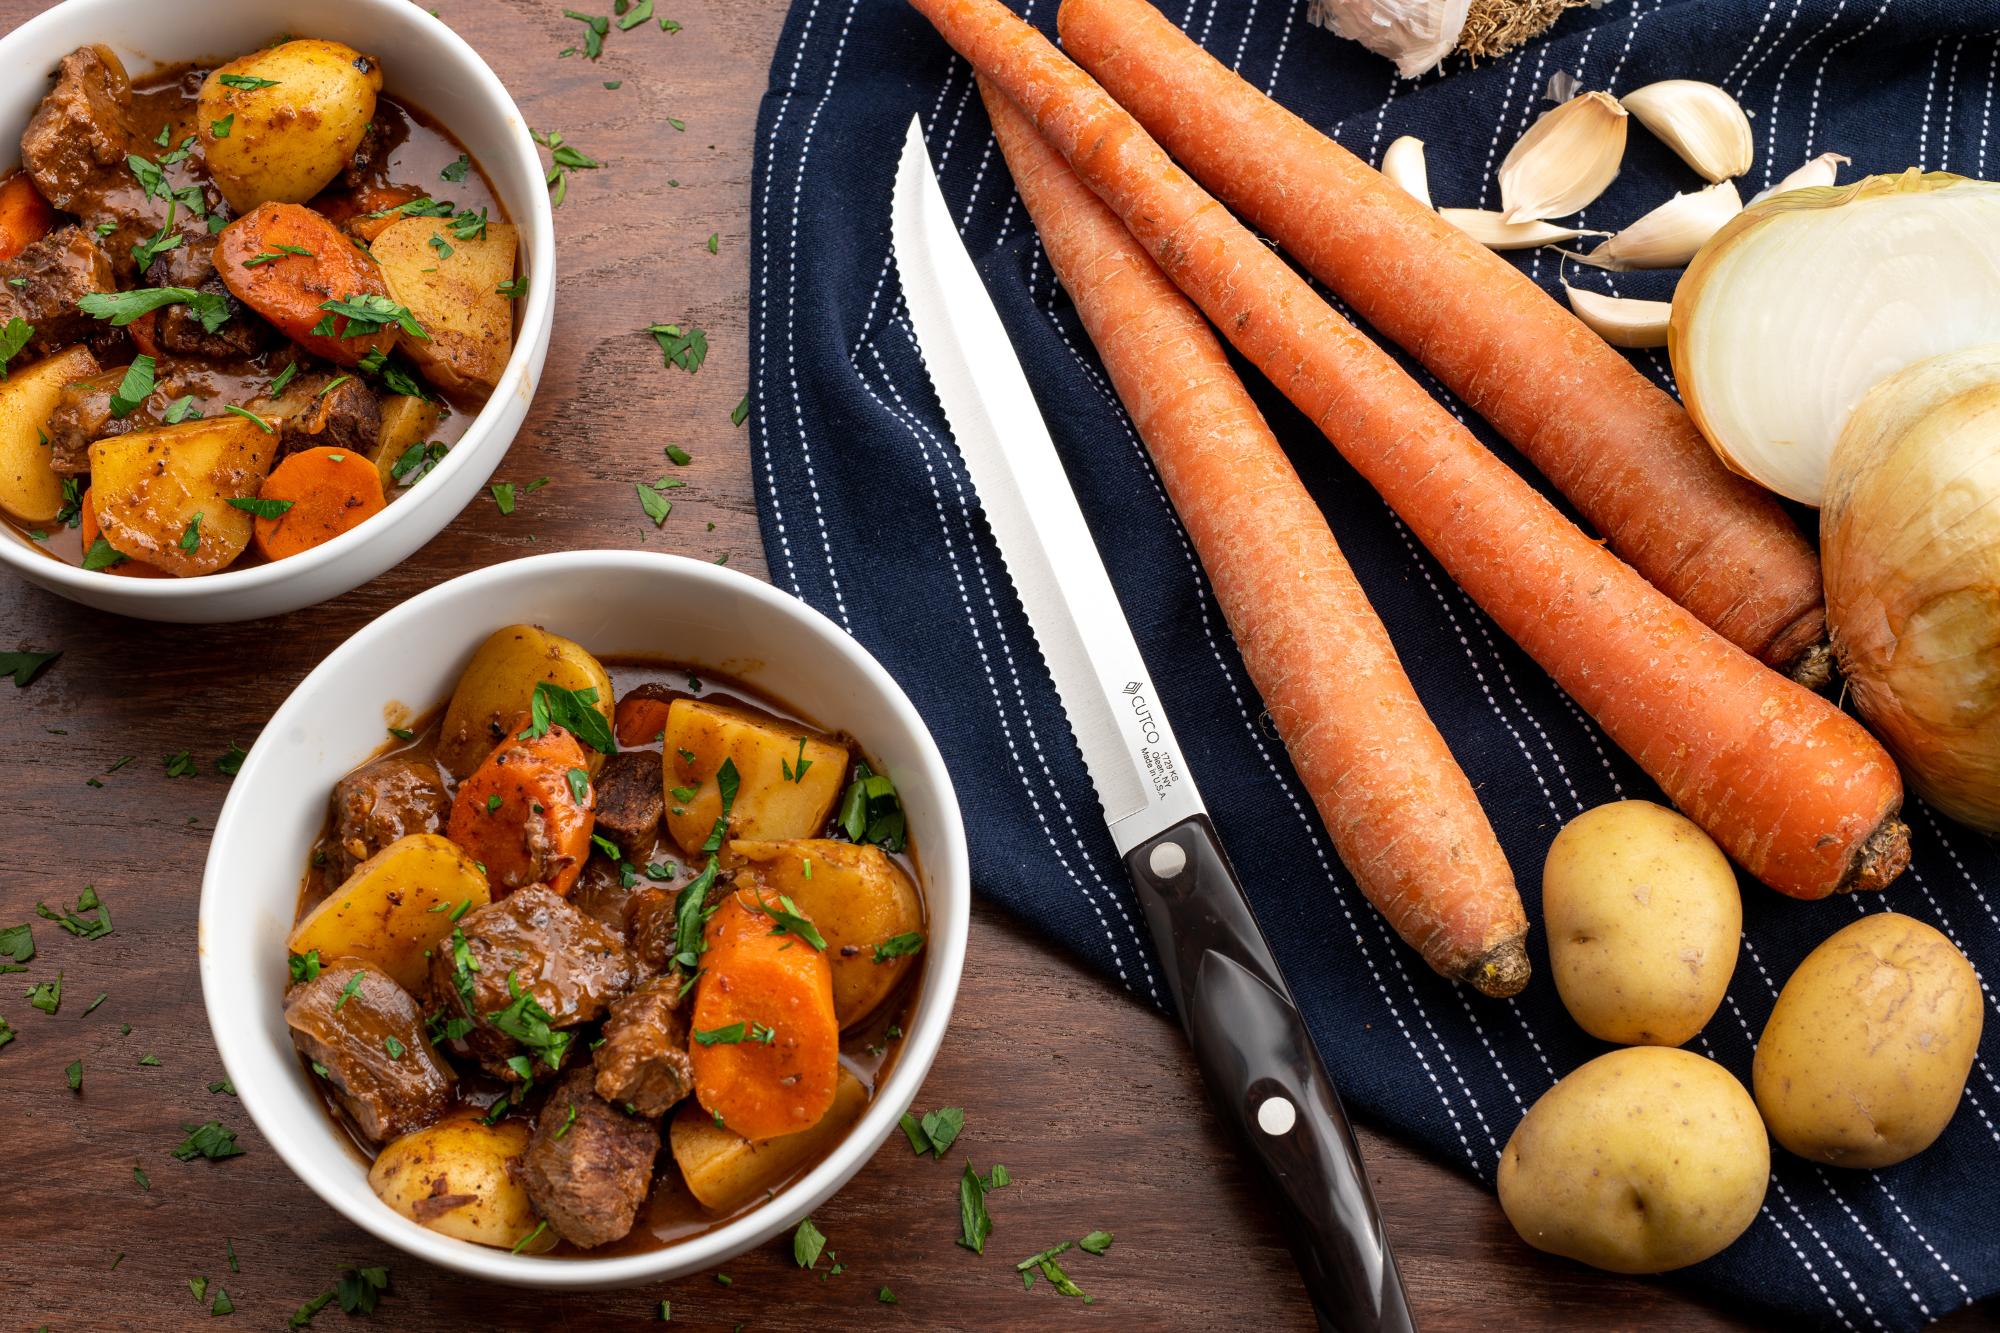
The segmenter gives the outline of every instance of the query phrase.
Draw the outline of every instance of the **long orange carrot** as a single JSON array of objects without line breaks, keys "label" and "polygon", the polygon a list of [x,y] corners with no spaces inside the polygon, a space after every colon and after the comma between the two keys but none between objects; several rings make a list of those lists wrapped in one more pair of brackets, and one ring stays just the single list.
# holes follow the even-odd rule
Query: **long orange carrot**
[{"label": "long orange carrot", "polygon": [[1528,457],[1640,573],[1724,636],[1771,666],[1823,680],[1829,666],[1819,565],[1813,550],[1771,495],[1725,469],[1679,404],[1506,260],[1476,243],[1343,148],[1214,60],[1146,0],[1063,0],[1058,20],[1065,49],[1191,173],[1250,224],[1276,240],[1377,329],[1406,349]]},{"label": "long orange carrot", "polygon": [[1509,867],[1472,788],[1416,696],[1382,624],[1337,546],[1334,535],[1244,387],[1207,322],[1008,99],[982,78],[980,88],[1002,150],[1055,271],[1069,292],[1185,526],[1245,663],[1342,859],[1367,897],[1436,971],[1496,996],[1516,993],[1527,983],[1526,917]]},{"label": "long orange carrot", "polygon": [[[964,56],[1030,116],[1042,134],[1234,345],[1304,411],[1434,553],[1451,576],[1585,708],[1679,806],[1755,876],[1785,893],[1806,898],[1886,884],[1908,863],[1908,831],[1898,819],[1902,785],[1889,755],[1857,723],[1811,692],[1765,668],[1668,599],[1568,521],[1320,298],[1309,285],[1176,166],[1130,115],[1032,28],[994,0],[911,0]],[[1233,515],[1247,530],[1260,520],[1254,512]]]}]

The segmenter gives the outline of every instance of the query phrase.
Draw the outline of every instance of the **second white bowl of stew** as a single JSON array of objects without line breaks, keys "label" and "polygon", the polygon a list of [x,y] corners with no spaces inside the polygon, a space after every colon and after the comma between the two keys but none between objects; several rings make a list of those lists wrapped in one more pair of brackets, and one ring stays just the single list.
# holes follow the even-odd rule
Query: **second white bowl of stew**
[{"label": "second white bowl of stew", "polygon": [[204,991],[220,1052],[245,1106],[274,1147],[320,1196],[383,1238],[444,1265],[498,1280],[549,1286],[621,1285],[701,1270],[793,1226],[862,1166],[910,1105],[943,1035],[963,958],[969,893],[963,836],[948,775],[920,718],[872,657],[817,612],[757,581],[705,563],[644,553],[590,552],[535,557],[461,577],[396,608],[349,640],[301,684],[250,751],[216,830],[200,907]]},{"label": "second white bowl of stew", "polygon": [[279,614],[349,590],[404,558],[446,525],[486,481],[524,418],[552,327],[554,256],[547,195],[532,138],[500,81],[446,24],[407,0],[345,0],[340,6],[248,0],[67,0],[0,39],[0,59],[16,74],[0,97],[1,161],[0,264],[0,560],[33,582],[95,607],[152,619],[211,622]]}]

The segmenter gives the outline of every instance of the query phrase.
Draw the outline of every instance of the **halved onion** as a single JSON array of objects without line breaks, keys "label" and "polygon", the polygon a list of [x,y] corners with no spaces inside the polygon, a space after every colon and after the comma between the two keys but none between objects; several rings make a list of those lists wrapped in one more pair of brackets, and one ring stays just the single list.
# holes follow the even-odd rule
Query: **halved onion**
[{"label": "halved onion", "polygon": [[1782,495],[1813,506],[1821,503],[1830,452],[1855,405],[1877,382],[1919,360],[2000,338],[2000,184],[1913,170],[1900,175],[1869,177],[1846,186],[1796,189],[1753,205],[1720,230],[1698,253],[1676,289],[1668,342],[1672,364],[1687,410],[1727,466]]}]

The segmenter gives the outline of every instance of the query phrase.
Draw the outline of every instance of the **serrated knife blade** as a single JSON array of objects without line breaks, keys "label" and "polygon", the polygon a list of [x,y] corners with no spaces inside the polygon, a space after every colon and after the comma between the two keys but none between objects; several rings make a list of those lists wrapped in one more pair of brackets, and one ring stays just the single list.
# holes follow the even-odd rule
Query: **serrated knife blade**
[{"label": "serrated knife blade", "polygon": [[1324,1329],[1401,1331],[1415,1329],[1351,1128],[1208,816],[1009,337],[958,231],[927,152],[920,120],[912,118],[899,164],[892,206],[892,244],[907,307],[922,358],[1097,792],[1112,837],[1137,892],[1199,1065],[1218,1109],[1265,1167],[1276,1186],[1286,1234]]}]

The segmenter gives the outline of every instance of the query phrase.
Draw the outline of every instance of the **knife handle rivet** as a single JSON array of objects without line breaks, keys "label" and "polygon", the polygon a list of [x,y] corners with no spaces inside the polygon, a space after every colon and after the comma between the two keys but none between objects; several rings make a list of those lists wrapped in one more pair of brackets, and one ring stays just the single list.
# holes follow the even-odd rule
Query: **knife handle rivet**
[{"label": "knife handle rivet", "polygon": [[1259,1129],[1268,1135],[1275,1137],[1288,1133],[1296,1124],[1297,1110],[1292,1101],[1282,1095],[1269,1097],[1257,1107],[1256,1118]]},{"label": "knife handle rivet", "polygon": [[1148,858],[1148,867],[1153,875],[1162,880],[1174,880],[1186,869],[1187,855],[1177,842],[1167,841],[1157,844],[1151,851]]}]

